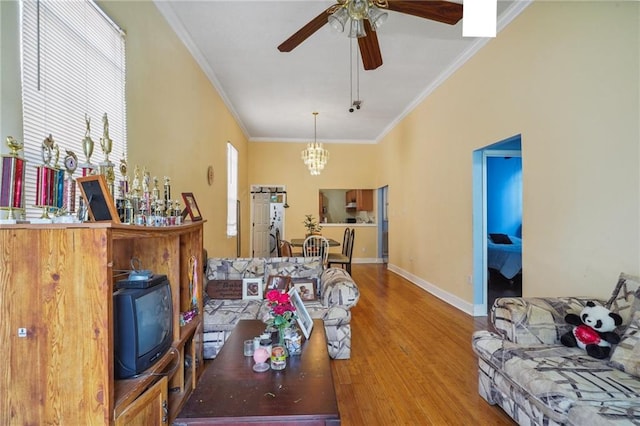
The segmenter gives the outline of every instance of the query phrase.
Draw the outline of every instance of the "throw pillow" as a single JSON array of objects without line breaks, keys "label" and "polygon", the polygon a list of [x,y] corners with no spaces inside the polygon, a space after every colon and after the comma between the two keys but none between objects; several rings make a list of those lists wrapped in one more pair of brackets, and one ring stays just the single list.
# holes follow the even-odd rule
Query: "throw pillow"
[{"label": "throw pillow", "polygon": [[622,327],[618,328],[619,333],[623,334],[625,328],[630,321],[634,313],[640,311],[640,278],[629,274],[621,273],[619,277],[616,285],[609,300],[606,302],[605,307],[619,314],[623,320]]},{"label": "throw pillow", "polygon": [[615,348],[610,358],[609,365],[634,376],[640,377],[640,310],[634,313],[631,322],[627,328],[620,342]]},{"label": "throw pillow", "polygon": [[490,233],[489,236],[493,243],[498,244],[512,244],[512,242],[508,235],[504,234],[494,233]]}]

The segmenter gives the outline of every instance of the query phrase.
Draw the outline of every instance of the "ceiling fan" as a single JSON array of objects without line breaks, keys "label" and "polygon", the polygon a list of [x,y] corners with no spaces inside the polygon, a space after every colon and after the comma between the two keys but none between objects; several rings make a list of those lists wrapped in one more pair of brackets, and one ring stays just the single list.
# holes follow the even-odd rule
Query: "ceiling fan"
[{"label": "ceiling fan", "polygon": [[282,52],[290,52],[322,27],[329,22],[339,30],[350,18],[351,26],[349,37],[357,37],[363,65],[365,70],[374,70],[383,64],[377,36],[375,31],[387,17],[387,13],[383,11],[384,9],[407,14],[451,25],[455,25],[462,17],[463,4],[446,1],[424,0],[337,0],[337,4],[332,5],[278,46],[278,50]]}]

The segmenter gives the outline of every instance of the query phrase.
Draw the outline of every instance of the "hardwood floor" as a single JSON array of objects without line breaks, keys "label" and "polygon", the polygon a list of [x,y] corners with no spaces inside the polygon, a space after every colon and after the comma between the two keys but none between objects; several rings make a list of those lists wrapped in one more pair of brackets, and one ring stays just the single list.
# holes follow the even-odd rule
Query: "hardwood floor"
[{"label": "hardwood floor", "polygon": [[333,360],[332,367],[342,425],[511,425],[515,424],[498,406],[490,406],[477,392],[477,360],[471,348],[471,335],[475,329],[486,326],[486,316],[476,319],[447,304],[399,276],[390,272],[382,264],[352,264],[352,275],[359,287],[361,295],[358,305],[352,309],[352,352],[350,360]]}]

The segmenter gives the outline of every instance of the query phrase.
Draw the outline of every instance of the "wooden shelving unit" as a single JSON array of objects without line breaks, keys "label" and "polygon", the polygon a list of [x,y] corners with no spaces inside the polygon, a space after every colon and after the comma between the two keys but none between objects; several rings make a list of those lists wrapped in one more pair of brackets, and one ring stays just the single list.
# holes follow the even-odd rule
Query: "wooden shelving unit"
[{"label": "wooden shelving unit", "polygon": [[[188,324],[180,326],[180,313],[190,309],[192,296],[189,287],[190,257],[197,262],[198,308],[202,313],[202,273],[203,221],[179,226],[158,228],[102,223],[57,225],[10,225],[0,227],[0,307],[4,315],[0,328],[0,352],[6,356],[6,367],[0,375],[0,424],[148,424],[149,419],[159,419],[152,424],[170,424],[196,385],[203,368],[202,315],[197,316]],[[168,277],[172,289],[174,320],[173,348],[150,369],[136,378],[114,381],[113,330],[113,309],[112,296],[116,281],[123,278],[120,271],[131,269],[130,262],[133,257],[140,259],[143,268]]]}]

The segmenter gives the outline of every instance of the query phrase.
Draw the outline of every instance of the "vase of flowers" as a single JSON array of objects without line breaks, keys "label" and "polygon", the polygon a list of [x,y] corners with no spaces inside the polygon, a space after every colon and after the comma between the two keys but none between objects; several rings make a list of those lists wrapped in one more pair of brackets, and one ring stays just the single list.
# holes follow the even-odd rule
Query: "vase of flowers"
[{"label": "vase of flowers", "polygon": [[314,215],[309,214],[305,215],[305,219],[303,222],[305,229],[306,227],[307,233],[306,231],[306,236],[317,234],[319,235],[322,229],[322,227],[313,216]]},{"label": "vase of flowers", "polygon": [[288,293],[284,293],[278,290],[269,290],[266,295],[268,305],[271,309],[271,317],[267,321],[267,326],[274,328],[278,331],[278,341],[272,345],[271,364],[271,368],[275,370],[283,370],[286,366],[287,352],[284,340],[286,329],[292,327],[296,319],[295,308],[291,302],[290,297]]}]

